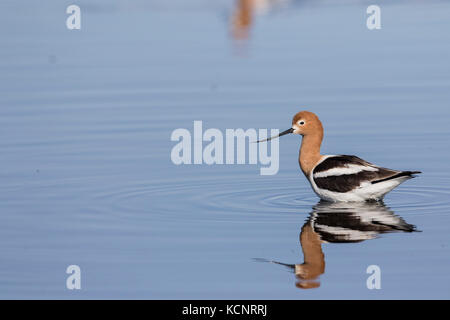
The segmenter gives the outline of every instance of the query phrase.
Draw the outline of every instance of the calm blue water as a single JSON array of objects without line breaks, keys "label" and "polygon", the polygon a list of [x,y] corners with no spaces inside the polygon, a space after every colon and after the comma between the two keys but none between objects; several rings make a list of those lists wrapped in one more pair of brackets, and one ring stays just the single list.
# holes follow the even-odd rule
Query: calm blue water
[{"label": "calm blue water", "polygon": [[[372,1],[291,1],[243,10],[238,1],[76,1],[82,12],[82,30],[68,30],[65,25],[67,1],[4,1],[0,7],[0,298],[142,298],[163,299],[208,298],[287,299],[374,298],[450,298],[450,139],[450,38],[449,1],[381,1],[382,30],[369,31],[365,26],[366,8]],[[293,114],[303,109],[314,111],[323,121],[325,128],[324,154],[355,154],[376,164],[397,169],[424,171],[420,177],[407,182],[385,197],[385,205],[321,205],[296,164],[300,137],[290,136],[280,138],[280,171],[274,176],[259,176],[259,165],[174,165],[170,159],[172,130],[180,128],[192,129],[194,120],[202,120],[204,128],[289,128]],[[66,290],[66,267],[73,264],[81,266],[82,290]],[[367,266],[378,265],[382,273],[380,290],[367,290]]]}]

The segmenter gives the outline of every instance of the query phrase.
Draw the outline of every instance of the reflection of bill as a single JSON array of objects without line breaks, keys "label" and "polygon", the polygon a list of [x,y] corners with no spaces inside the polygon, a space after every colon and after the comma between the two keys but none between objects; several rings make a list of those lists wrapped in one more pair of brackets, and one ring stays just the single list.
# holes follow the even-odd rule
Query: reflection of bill
[{"label": "reflection of bill", "polygon": [[303,289],[316,288],[320,286],[320,282],[316,279],[325,272],[325,260],[321,245],[323,243],[354,243],[376,238],[380,233],[395,232],[411,232],[416,230],[415,226],[407,223],[399,216],[389,209],[382,202],[348,203],[334,203],[320,202],[314,206],[309,218],[303,226],[300,235],[300,241],[305,261],[301,264],[287,264],[275,261],[270,261],[291,268],[295,273],[297,279],[296,286]]},{"label": "reflection of bill", "polygon": [[253,22],[253,18],[255,14],[265,13],[273,7],[289,1],[290,0],[236,0],[236,4],[231,19],[231,28],[233,38],[237,40],[247,39],[249,35],[249,31],[251,26]]}]

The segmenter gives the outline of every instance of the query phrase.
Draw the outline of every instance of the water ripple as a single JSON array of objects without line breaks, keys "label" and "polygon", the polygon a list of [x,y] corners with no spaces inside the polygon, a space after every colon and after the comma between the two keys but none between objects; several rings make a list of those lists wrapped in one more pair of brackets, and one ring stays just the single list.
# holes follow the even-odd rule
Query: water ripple
[{"label": "water ripple", "polygon": [[[97,206],[106,205],[103,209],[112,212],[122,218],[170,220],[209,220],[250,222],[275,221],[292,218],[298,219],[299,215],[304,216],[310,212],[313,205],[317,203],[318,199],[307,183],[299,183],[300,176],[286,177],[275,177],[271,180],[262,181],[251,176],[233,175],[226,177],[208,177],[182,180],[142,181],[138,183],[115,186],[94,195],[94,202]],[[414,185],[410,182],[403,185],[388,195],[385,200],[386,204],[394,210],[398,210],[413,214],[423,214],[427,212],[450,208],[450,189],[447,183],[439,185]],[[421,181],[417,179],[416,184]]]}]

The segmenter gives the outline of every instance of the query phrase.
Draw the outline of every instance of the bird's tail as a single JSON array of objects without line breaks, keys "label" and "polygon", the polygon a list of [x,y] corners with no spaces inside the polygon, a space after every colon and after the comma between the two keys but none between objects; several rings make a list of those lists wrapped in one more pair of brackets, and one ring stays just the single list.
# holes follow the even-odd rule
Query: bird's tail
[{"label": "bird's tail", "polygon": [[423,172],[419,171],[402,171],[400,174],[400,176],[411,176],[415,174],[420,174]]},{"label": "bird's tail", "polygon": [[413,178],[414,176],[414,174],[419,174],[423,172],[419,171],[403,171],[394,175],[383,179],[377,180],[372,182],[372,184],[374,184],[382,182],[389,180],[395,179],[401,177],[409,177]]}]

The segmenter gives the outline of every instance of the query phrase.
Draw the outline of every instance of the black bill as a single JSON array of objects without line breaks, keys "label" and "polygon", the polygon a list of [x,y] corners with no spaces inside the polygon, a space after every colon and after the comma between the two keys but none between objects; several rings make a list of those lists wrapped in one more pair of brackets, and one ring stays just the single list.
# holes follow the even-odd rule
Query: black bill
[{"label": "black bill", "polygon": [[294,132],[294,129],[292,128],[289,129],[284,131],[275,136],[265,139],[257,141],[256,141],[257,143],[262,142],[268,141],[272,139],[280,137],[284,135],[289,134]]}]

